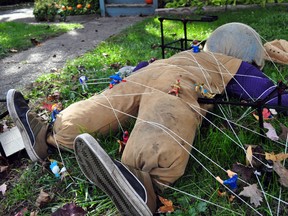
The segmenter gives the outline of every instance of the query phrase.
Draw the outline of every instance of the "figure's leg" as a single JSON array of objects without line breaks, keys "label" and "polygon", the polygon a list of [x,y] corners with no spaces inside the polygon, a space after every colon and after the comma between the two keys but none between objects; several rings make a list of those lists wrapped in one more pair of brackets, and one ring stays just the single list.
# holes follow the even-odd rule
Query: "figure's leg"
[{"label": "figure's leg", "polygon": [[[139,109],[138,118],[122,155],[122,162],[126,165],[133,167],[144,172],[148,173],[147,178],[151,178],[153,182],[158,186],[155,180],[167,184],[173,184],[177,179],[183,175],[189,158],[189,154],[192,148],[191,146],[193,142],[197,128],[201,122],[201,118],[198,113],[192,110],[192,109],[185,101],[178,97],[171,95],[154,92],[152,97],[146,96],[142,98]],[[196,99],[192,106],[198,106]]]},{"label": "figure's leg", "polygon": [[30,109],[27,102],[21,93],[13,89],[8,91],[6,99],[7,99],[7,108],[10,115],[12,119],[18,128],[23,139],[23,142],[28,155],[32,161],[35,161],[46,158],[48,154],[47,152],[48,148],[46,141],[46,136],[47,132],[48,124],[46,123],[39,117],[34,113],[30,112]]},{"label": "figure's leg", "polygon": [[[140,94],[130,95],[133,91],[141,93],[145,88],[136,86],[130,83],[122,83],[106,91],[100,95],[96,95],[90,98],[73,104],[61,111],[57,117],[53,127],[54,136],[49,136],[48,139],[49,144],[54,145],[60,144],[61,145],[68,148],[73,149],[73,144],[75,137],[82,133],[95,133],[103,135],[107,134],[112,131],[118,131],[120,126],[124,127],[126,122],[129,118],[129,115],[137,115],[140,98]],[[117,88],[121,85],[124,88]]]},{"label": "figure's leg", "polygon": [[[147,182],[143,182],[142,172],[130,168],[124,165],[120,162],[112,159],[109,156],[92,136],[88,134],[80,134],[75,140],[74,145],[75,155],[78,163],[82,171],[88,179],[109,196],[113,201],[121,215],[134,215],[147,216],[151,215],[155,210],[156,199],[151,181]],[[145,188],[152,189],[152,191],[147,191]]]}]

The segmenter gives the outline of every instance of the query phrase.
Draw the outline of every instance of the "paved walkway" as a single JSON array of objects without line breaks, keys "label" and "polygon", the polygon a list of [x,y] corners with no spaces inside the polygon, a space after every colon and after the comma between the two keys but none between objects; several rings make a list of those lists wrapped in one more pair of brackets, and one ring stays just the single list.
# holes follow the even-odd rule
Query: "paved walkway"
[{"label": "paved walkway", "polygon": [[[84,28],[71,31],[53,39],[48,40],[41,45],[0,60],[0,99],[6,98],[6,92],[12,88],[20,89],[32,82],[40,75],[44,73],[49,73],[52,68],[62,68],[67,60],[75,58],[82,55],[88,51],[94,49],[100,42],[105,40],[111,36],[120,32],[126,28],[146,18],[136,16],[138,17],[98,17],[95,15],[90,15],[86,16],[78,16],[68,17],[67,22],[79,22],[83,24]],[[0,11],[0,22],[10,21],[35,22],[32,8],[22,9],[4,11]]]}]

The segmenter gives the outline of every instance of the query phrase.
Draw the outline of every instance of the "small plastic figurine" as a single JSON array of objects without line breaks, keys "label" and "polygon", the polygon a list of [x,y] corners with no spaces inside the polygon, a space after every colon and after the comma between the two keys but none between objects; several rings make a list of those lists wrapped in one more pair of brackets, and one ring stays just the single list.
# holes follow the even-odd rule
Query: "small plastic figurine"
[{"label": "small plastic figurine", "polygon": [[50,165],[50,168],[52,172],[55,176],[55,177],[59,178],[60,176],[60,169],[58,165],[57,161],[52,161]]},{"label": "small plastic figurine", "polygon": [[110,85],[109,83],[109,87],[110,89],[114,87],[113,86],[121,82],[126,82],[126,80],[122,79],[119,74],[113,74],[115,75],[111,75],[109,78],[111,79]]},{"label": "small plastic figurine", "polygon": [[57,116],[63,108],[62,104],[63,103],[59,102],[56,104],[52,105],[51,121],[51,123],[55,123],[53,122],[55,121]]},{"label": "small plastic figurine", "polygon": [[198,40],[193,40],[192,45],[191,47],[193,52],[196,53],[200,52],[199,45],[199,44]]},{"label": "small plastic figurine", "polygon": [[122,138],[122,140],[117,140],[117,141],[119,144],[119,153],[122,153],[124,150],[126,144],[129,138],[129,133],[128,131],[124,131]]},{"label": "small plastic figurine", "polygon": [[85,89],[87,89],[88,91],[88,87],[86,81],[87,83],[88,79],[86,76],[81,76],[79,79],[79,81],[82,87],[83,92],[85,92]]},{"label": "small plastic figurine", "polygon": [[60,171],[60,169],[58,165],[58,162],[54,160],[52,160],[50,166],[49,166],[52,172],[55,176],[55,177],[59,178],[60,176],[60,174],[65,173],[67,171],[65,167],[62,167]]},{"label": "small plastic figurine", "polygon": [[[270,110],[266,108],[263,108],[262,112],[263,120],[270,120],[274,118]],[[253,115],[257,121],[258,119],[259,121],[259,117],[254,111]]]},{"label": "small plastic figurine", "polygon": [[202,96],[206,98],[210,98],[210,99],[215,97],[216,94],[214,93],[210,93],[208,90],[204,88],[204,84],[203,83],[201,84],[194,84],[195,87],[195,91],[201,94]]},{"label": "small plastic figurine", "polygon": [[[222,184],[226,185],[235,193],[237,192],[238,186],[237,187],[238,174],[230,170],[227,170],[226,172],[229,178],[230,179],[224,180],[223,180],[218,176],[217,175],[216,180]],[[230,194],[229,200],[231,203],[234,199],[236,197],[232,194]]]},{"label": "small plastic figurine", "polygon": [[172,89],[167,93],[170,94],[176,94],[174,95],[178,97],[181,87],[180,86],[180,81],[178,78],[175,83],[171,85]]}]

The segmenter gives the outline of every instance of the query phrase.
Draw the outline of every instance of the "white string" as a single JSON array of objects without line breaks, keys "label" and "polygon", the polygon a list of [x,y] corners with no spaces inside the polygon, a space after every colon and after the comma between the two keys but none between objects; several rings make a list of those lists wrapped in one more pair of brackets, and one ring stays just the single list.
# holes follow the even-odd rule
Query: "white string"
[{"label": "white string", "polygon": [[214,203],[212,202],[196,196],[186,192],[178,189],[174,187],[172,187],[156,180],[155,180],[158,184],[173,190],[186,195],[191,197],[202,201],[215,206],[230,212],[234,213],[238,215],[244,215],[242,214],[237,212],[222,206]]},{"label": "white string", "polygon": [[117,119],[118,123],[119,126],[122,131],[123,135],[124,134],[124,130],[118,117],[113,106],[112,105],[109,99],[108,98],[107,96],[106,98],[106,94],[105,96],[102,92],[101,95],[102,96],[104,96],[108,102],[114,114],[116,119]]},{"label": "white string", "polygon": [[[210,171],[195,157],[185,148],[182,146],[180,142],[176,140],[176,138],[171,135],[171,134],[167,132],[167,130],[171,130],[160,124],[156,122],[147,121],[136,117],[116,109],[114,110],[130,117],[135,118],[138,120],[139,120],[144,123],[149,123],[147,124],[153,125],[161,129],[162,129],[162,131],[169,135],[174,141],[178,143],[180,147],[181,147],[197,162],[212,176],[215,178],[216,178],[214,174]],[[260,215],[261,215],[258,211],[249,204],[236,194],[229,188],[227,187],[228,186],[222,185],[239,199],[253,210]],[[96,103],[107,108],[111,109],[111,107],[109,107],[106,105],[96,102],[94,103]],[[186,141],[180,137],[174,132],[172,131],[172,132],[185,142],[187,143],[187,141]]]},{"label": "white string", "polygon": [[[286,136],[286,144],[284,154],[287,154],[288,140],[288,133]],[[277,211],[277,216],[279,215],[280,209],[280,201],[279,202],[278,200]],[[279,195],[279,200],[281,199],[282,190],[282,186],[280,184]],[[286,158],[285,160],[284,158],[283,163],[283,167],[285,167]]]},{"label": "white string", "polygon": [[[54,130],[52,130],[53,138],[55,142],[57,148],[61,161],[61,163],[64,165],[62,166],[66,168],[66,166],[64,160],[62,156],[60,147],[55,136],[55,134]],[[75,183],[75,182],[71,175],[69,173],[68,177],[69,176],[71,180]]]},{"label": "white string", "polygon": [[[285,79],[276,65],[269,55],[264,46],[263,45],[263,49],[265,54],[269,59],[273,65],[275,69],[276,69],[278,73],[281,77],[282,80],[286,80]],[[259,35],[261,39],[265,41],[267,43],[268,42],[265,38],[260,35]],[[275,84],[277,82],[275,81],[274,80],[270,78],[273,82],[274,81]],[[262,42],[261,43],[262,45]]]},{"label": "white string", "polygon": [[[245,150],[245,148],[240,146],[236,141],[227,134],[220,128],[216,125],[210,120],[205,116],[201,116],[216,128],[228,138],[237,145],[244,150]],[[203,115],[195,109],[194,108],[192,104],[188,104],[191,108],[195,110],[199,115]],[[267,165],[257,158],[258,157],[252,156],[254,158],[264,165],[264,166],[268,166]]]},{"label": "white string", "polygon": [[[235,125],[240,127],[253,133],[262,137],[265,137],[266,139],[266,136],[259,133],[246,127],[242,125],[237,123],[230,120],[226,120],[229,121],[231,123],[235,124]],[[217,115],[217,114],[212,112],[208,110],[202,109],[204,108],[198,107],[202,110],[205,111],[210,114],[212,114],[212,115],[221,119],[225,120],[226,119],[221,116]],[[278,141],[275,141],[273,142],[281,145],[285,145],[284,146],[286,145]]]},{"label": "white string", "polygon": [[[109,103],[111,105],[110,109],[112,109],[119,123],[120,123],[119,119],[117,118],[116,112],[115,112],[116,110],[112,106],[109,100],[108,100],[108,98],[105,96],[107,99]],[[207,171],[211,172],[208,169]],[[154,90],[157,90],[157,89],[155,89],[153,88]],[[162,91],[158,90],[159,91],[162,92]],[[136,118],[136,119],[139,119],[139,118]],[[166,133],[169,133],[166,131]],[[223,81],[223,78],[222,81]],[[212,173],[211,174],[213,175]],[[203,74],[205,76],[205,75]],[[200,115],[202,115],[200,114]],[[202,72],[203,73],[203,72]],[[135,83],[135,82],[134,82]],[[147,87],[147,86],[146,86]],[[150,87],[151,88],[151,87]],[[228,119],[227,120],[228,120]],[[157,124],[158,124],[158,123]],[[153,125],[153,124],[152,124]],[[163,126],[164,127],[164,126]],[[122,127],[121,127],[122,128]],[[163,129],[163,128],[162,128]],[[123,129],[122,129],[123,130]],[[180,146],[181,146],[181,145]],[[206,156],[207,157],[207,156]],[[224,170],[224,169],[223,169]],[[280,200],[280,199],[279,200]]]}]

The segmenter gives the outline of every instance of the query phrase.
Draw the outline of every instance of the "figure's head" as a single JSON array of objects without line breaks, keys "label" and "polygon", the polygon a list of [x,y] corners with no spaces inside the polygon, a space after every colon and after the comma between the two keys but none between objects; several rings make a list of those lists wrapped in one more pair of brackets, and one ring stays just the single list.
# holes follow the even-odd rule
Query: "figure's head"
[{"label": "figure's head", "polygon": [[264,67],[264,48],[260,37],[258,33],[254,29],[247,25],[242,23],[233,22],[233,23],[224,24],[212,32],[205,45],[204,51],[208,51],[216,53],[221,53],[230,56],[238,58],[262,68]]},{"label": "figure's head", "polygon": [[228,170],[226,171],[229,178],[233,177],[236,173],[230,170]]}]

